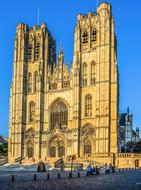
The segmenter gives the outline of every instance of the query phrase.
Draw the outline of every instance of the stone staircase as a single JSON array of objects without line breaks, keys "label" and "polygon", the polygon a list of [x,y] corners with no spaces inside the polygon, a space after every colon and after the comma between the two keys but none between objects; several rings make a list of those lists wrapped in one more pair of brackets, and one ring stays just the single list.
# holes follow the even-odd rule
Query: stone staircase
[{"label": "stone staircase", "polygon": [[46,162],[44,163],[48,164],[49,168],[52,169],[59,167],[57,166],[64,160],[61,158],[50,158],[44,161]]},{"label": "stone staircase", "polygon": [[96,165],[104,166],[105,163],[96,161],[94,158],[90,157],[82,157],[84,158],[80,157],[76,159],[75,162],[76,163],[82,163],[83,164],[83,168],[86,168],[89,164]]}]

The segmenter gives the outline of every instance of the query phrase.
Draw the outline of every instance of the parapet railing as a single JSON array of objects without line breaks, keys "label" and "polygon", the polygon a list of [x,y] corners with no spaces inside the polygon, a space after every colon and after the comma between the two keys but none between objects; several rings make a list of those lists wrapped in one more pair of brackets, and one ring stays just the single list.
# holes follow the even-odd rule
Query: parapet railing
[{"label": "parapet railing", "polygon": [[129,157],[127,158],[132,157],[136,157],[141,158],[141,154],[133,153],[118,153],[114,155],[117,157]]},{"label": "parapet railing", "polygon": [[136,157],[141,158],[141,153],[115,153],[117,154],[111,153],[104,153],[100,154],[99,152],[99,154],[91,153],[92,154],[87,154],[86,153],[85,158],[91,157],[92,158],[98,158],[111,157],[111,158],[115,156],[116,157],[129,157],[127,158],[132,157]]},{"label": "parapet railing", "polygon": [[23,160],[25,158],[23,157],[17,157],[19,158],[15,158],[15,162],[19,162]]},{"label": "parapet railing", "polygon": [[85,157],[99,157],[97,158],[102,157],[100,158],[105,157],[112,157],[113,155],[113,153],[101,153],[95,154],[97,153],[93,153],[89,154],[85,154]]}]

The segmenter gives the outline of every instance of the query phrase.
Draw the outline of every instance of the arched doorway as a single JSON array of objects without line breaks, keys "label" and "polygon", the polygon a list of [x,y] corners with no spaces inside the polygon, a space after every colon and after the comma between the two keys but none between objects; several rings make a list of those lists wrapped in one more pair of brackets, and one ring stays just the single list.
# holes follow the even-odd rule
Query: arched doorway
[{"label": "arched doorway", "polygon": [[139,160],[135,160],[135,168],[138,168],[139,166]]},{"label": "arched doorway", "polygon": [[50,157],[56,157],[56,146],[50,146]]},{"label": "arched doorway", "polygon": [[27,154],[28,158],[33,158],[34,156],[34,146],[32,142],[29,142],[28,145],[27,150]]},{"label": "arched doorway", "polygon": [[58,157],[62,157],[65,156],[65,146],[60,146],[59,144],[58,151]]},{"label": "arched doorway", "polygon": [[26,141],[25,146],[25,157],[30,158],[34,158],[34,137],[35,133],[34,135],[35,132],[33,128],[30,128],[26,131],[25,136],[25,143]]},{"label": "arched doorway", "polygon": [[68,125],[68,109],[66,105],[63,101],[59,100],[58,100],[51,106],[50,111],[50,117],[49,115],[50,121],[50,129],[53,130],[56,128],[62,129],[66,129]]},{"label": "arched doorway", "polygon": [[83,128],[82,126],[81,135],[81,155],[84,156],[89,156],[93,153],[95,153],[95,128],[90,124],[85,125]]},{"label": "arched doorway", "polygon": [[50,157],[61,157],[65,156],[65,144],[64,139],[60,137],[55,137],[57,138],[54,138],[50,141],[49,146],[49,153]]}]

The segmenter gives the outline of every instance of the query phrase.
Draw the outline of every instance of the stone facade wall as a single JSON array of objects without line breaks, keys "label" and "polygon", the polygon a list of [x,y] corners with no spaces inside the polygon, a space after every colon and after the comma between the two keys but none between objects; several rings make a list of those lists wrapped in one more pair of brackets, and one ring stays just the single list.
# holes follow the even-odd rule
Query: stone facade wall
[{"label": "stone facade wall", "polygon": [[[114,27],[114,21],[111,10],[111,6],[104,2],[97,9],[97,14],[91,13],[84,15],[79,14],[77,20],[77,24],[75,28],[74,41],[74,53],[73,62],[68,70],[67,64],[64,64],[64,55],[61,47],[57,62],[56,59],[56,48],[55,41],[44,24],[39,27],[30,28],[26,25],[21,23],[17,25],[14,53],[14,67],[13,76],[10,94],[10,116],[9,139],[9,147],[8,156],[10,160],[20,157],[27,159],[32,156],[35,160],[46,159],[51,156],[51,148],[56,150],[56,157],[64,151],[63,156],[68,156],[74,154],[78,156],[84,157],[86,152],[95,153],[117,153],[118,149],[117,136],[118,100],[118,75],[116,57],[116,41]],[[59,102],[63,104],[68,113],[67,125],[63,126],[59,123],[60,126],[56,125],[55,128],[51,129],[51,121],[52,107]],[[35,73],[37,73],[37,80],[35,86]],[[35,110],[31,110],[31,102]],[[88,107],[89,113],[86,113],[86,107]],[[87,97],[89,98],[88,106],[87,103]],[[90,148],[86,151],[84,147]]]}]

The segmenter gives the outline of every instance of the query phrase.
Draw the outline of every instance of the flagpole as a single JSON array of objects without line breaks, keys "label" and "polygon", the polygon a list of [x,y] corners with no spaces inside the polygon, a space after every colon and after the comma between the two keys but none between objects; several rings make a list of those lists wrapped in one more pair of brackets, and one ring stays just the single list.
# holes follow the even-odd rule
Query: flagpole
[{"label": "flagpole", "polygon": [[37,25],[41,24],[40,23],[40,11],[38,7],[38,11],[37,20]]}]

